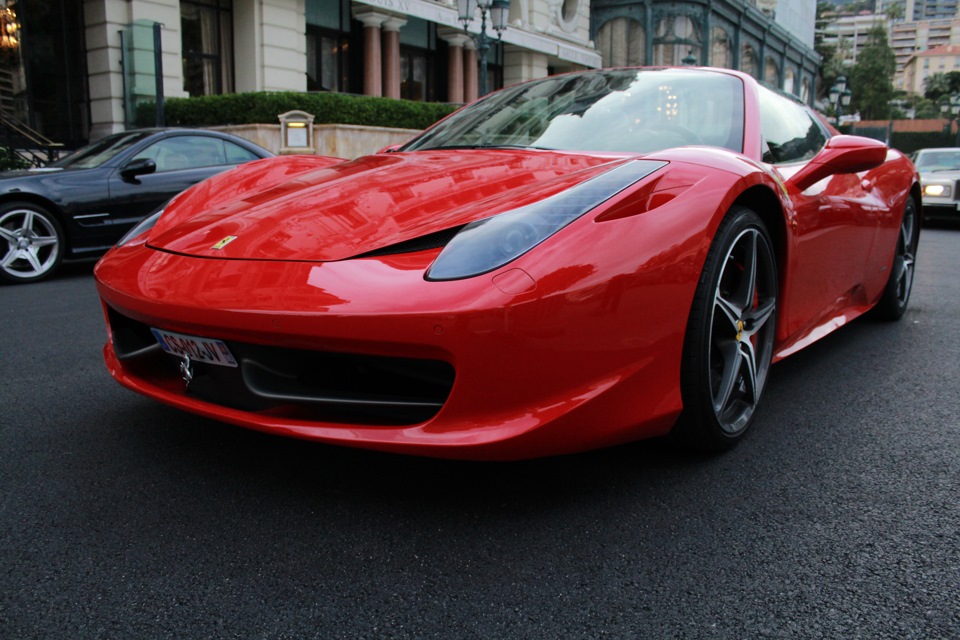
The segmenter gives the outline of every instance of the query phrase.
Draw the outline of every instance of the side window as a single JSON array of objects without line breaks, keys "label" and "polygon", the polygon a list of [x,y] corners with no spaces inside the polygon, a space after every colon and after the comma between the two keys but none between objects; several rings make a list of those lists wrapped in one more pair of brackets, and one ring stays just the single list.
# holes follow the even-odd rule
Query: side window
[{"label": "side window", "polygon": [[232,164],[238,164],[258,159],[260,158],[250,151],[232,142],[224,141],[224,145],[226,152],[227,163]]},{"label": "side window", "polygon": [[814,157],[824,146],[828,137],[825,131],[804,106],[760,86],[759,91],[759,103],[761,119],[761,130],[765,143],[763,162],[779,164],[804,161]]},{"label": "side window", "polygon": [[186,135],[163,139],[146,148],[138,154],[136,158],[151,158],[157,163],[157,173],[227,164],[223,141],[212,137]]}]

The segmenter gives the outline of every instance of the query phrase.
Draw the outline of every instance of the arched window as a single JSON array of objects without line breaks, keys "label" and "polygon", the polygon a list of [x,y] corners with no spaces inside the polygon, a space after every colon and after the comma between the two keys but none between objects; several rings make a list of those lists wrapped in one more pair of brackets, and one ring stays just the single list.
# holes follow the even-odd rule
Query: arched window
[{"label": "arched window", "polygon": [[796,95],[797,93],[795,74],[794,70],[791,68],[787,68],[784,75],[784,79],[783,90],[788,93]]},{"label": "arched window", "polygon": [[779,68],[775,60],[771,57],[767,57],[765,64],[763,80],[766,82],[775,86],[778,84]]},{"label": "arched window", "polygon": [[684,65],[684,59],[692,56],[699,64],[702,41],[700,30],[700,26],[687,16],[678,15],[664,17],[658,22],[654,39],[653,65]]},{"label": "arched window", "polygon": [[757,57],[754,49],[750,44],[745,44],[742,48],[740,64],[740,70],[754,77],[754,78],[758,77],[758,72]]},{"label": "arched window", "polygon": [[719,27],[714,27],[711,31],[710,60],[710,65],[715,67],[732,68],[733,62],[733,57],[732,44],[725,30]]},{"label": "arched window", "polygon": [[602,57],[602,63],[604,67],[640,66],[644,64],[645,40],[645,35],[643,27],[638,21],[624,17],[620,17],[608,21],[602,25],[597,35],[597,45]]}]

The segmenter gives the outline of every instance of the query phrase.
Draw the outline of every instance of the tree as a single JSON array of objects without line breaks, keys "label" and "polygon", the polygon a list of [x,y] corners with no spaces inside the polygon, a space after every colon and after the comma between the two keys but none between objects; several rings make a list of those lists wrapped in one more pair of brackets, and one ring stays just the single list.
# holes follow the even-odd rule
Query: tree
[{"label": "tree", "polygon": [[878,23],[869,30],[867,43],[859,53],[857,62],[850,71],[850,82],[854,109],[858,110],[864,119],[888,119],[890,111],[889,103],[893,96],[894,90],[892,81],[896,67],[895,56],[887,41],[887,33],[885,27]]},{"label": "tree", "polygon": [[892,22],[903,20],[905,12],[904,4],[901,0],[900,2],[891,2],[884,10],[888,18]]},{"label": "tree", "polygon": [[821,57],[821,64],[818,70],[817,97],[823,99],[828,92],[830,87],[835,84],[838,76],[843,75],[842,57],[835,46],[824,42],[823,37],[826,28],[835,15],[836,9],[832,4],[821,0],[817,5],[816,16],[815,42],[814,46],[815,50]]},{"label": "tree", "polygon": [[950,79],[946,73],[939,72],[926,77],[923,81],[924,91],[924,97],[930,100],[936,101],[942,96],[951,93],[951,84]]}]

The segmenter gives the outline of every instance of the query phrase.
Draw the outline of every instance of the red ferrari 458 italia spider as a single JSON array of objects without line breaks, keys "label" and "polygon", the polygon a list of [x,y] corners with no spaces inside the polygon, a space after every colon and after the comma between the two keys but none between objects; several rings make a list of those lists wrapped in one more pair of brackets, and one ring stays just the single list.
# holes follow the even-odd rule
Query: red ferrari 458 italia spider
[{"label": "red ferrari 458 italia spider", "polygon": [[396,452],[456,458],[515,459],[574,452],[668,433],[686,445],[714,450],[732,446],[748,431],[773,364],[869,310],[889,320],[903,316],[910,296],[919,231],[919,176],[908,158],[875,140],[836,134],[806,106],[735,71],[687,67],[582,71],[521,84],[486,96],[433,126],[405,145],[351,161],[324,157],[283,156],[244,165],[189,189],[128,234],[95,268],[109,332],[104,354],[109,371],[123,385],[157,400],[204,416],[271,433]]}]

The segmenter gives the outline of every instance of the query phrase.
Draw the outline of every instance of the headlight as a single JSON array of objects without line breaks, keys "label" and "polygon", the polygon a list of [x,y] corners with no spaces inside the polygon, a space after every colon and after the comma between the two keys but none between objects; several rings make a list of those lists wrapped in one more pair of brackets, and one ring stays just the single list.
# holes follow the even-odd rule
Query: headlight
[{"label": "headlight", "polygon": [[575,220],[626,188],[665,166],[666,162],[643,160],[631,160],[565,191],[525,207],[468,224],[449,242],[428,270],[426,278],[433,281],[453,280],[471,277],[492,271],[516,259]]},{"label": "headlight", "polygon": [[935,184],[928,184],[923,187],[923,195],[935,197],[951,197],[951,188],[949,185]]},{"label": "headlight", "polygon": [[142,220],[131,229],[120,239],[116,245],[119,248],[138,236],[152,229],[162,214],[164,210],[162,209]]}]

